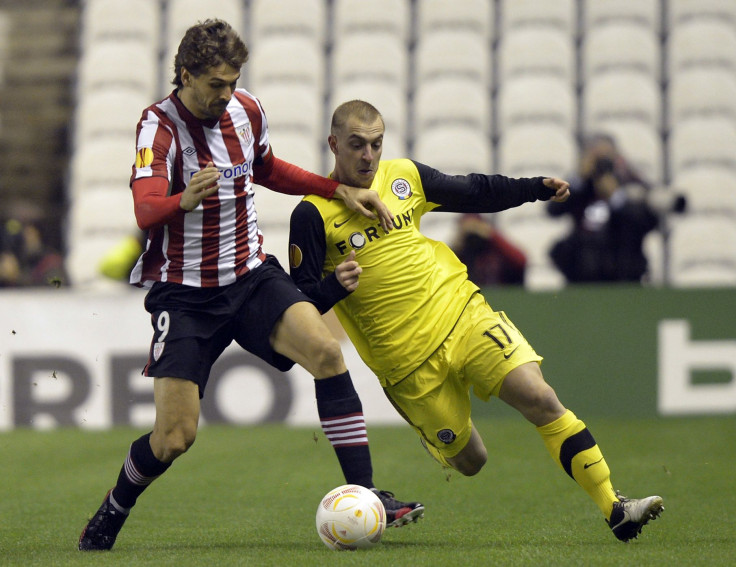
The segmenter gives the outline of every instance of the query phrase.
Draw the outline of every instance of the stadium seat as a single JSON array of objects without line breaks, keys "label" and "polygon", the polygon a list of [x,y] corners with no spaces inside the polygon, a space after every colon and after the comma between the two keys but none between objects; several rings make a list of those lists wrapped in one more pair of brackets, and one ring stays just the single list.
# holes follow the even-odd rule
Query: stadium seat
[{"label": "stadium seat", "polygon": [[310,85],[303,83],[290,84],[286,83],[267,83],[260,86],[255,94],[261,103],[267,116],[269,132],[273,134],[285,131],[298,131],[315,138],[321,138],[326,132],[323,113],[324,107],[321,93]]},{"label": "stadium seat", "polygon": [[362,32],[338,38],[332,48],[331,68],[332,74],[332,85],[336,86],[342,83],[367,78],[392,83],[403,92],[407,92],[409,83],[409,56],[407,46],[401,38],[389,32]]},{"label": "stadium seat", "polygon": [[111,231],[121,234],[133,234],[138,230],[134,213],[132,191],[126,186],[115,187],[104,185],[92,186],[81,192],[74,198],[70,216],[70,234],[74,240],[78,238],[93,237]]},{"label": "stadium seat", "polygon": [[664,177],[664,154],[665,150],[662,138],[656,129],[639,120],[631,120],[613,119],[599,122],[594,129],[585,129],[584,134],[588,135],[596,133],[602,133],[610,135],[614,138],[621,152],[637,171],[649,182],[655,184],[663,183]]},{"label": "stadium seat", "polygon": [[162,15],[161,3],[148,0],[127,0],[123,2],[116,0],[88,0],[83,4],[82,19],[82,34],[81,49],[85,50],[91,47],[97,41],[137,40],[148,46],[153,56],[158,57]]},{"label": "stadium seat", "polygon": [[677,287],[722,286],[736,286],[736,225],[732,218],[709,215],[688,215],[670,223],[670,231],[668,240],[670,263],[670,283]]},{"label": "stadium seat", "polygon": [[269,139],[274,153],[279,158],[292,163],[304,169],[318,173],[323,171],[321,154],[320,153],[320,142],[312,136],[296,131],[284,131],[271,134]]},{"label": "stadium seat", "polygon": [[135,134],[133,130],[126,136],[110,136],[100,137],[86,142],[77,147],[72,157],[70,180],[69,186],[72,198],[90,188],[104,185],[113,188],[120,188],[124,191],[129,185],[130,179],[135,158]]},{"label": "stadium seat", "polygon": [[484,133],[482,129],[465,125],[451,125],[439,126],[424,130],[421,136],[415,140],[413,156],[416,160],[448,174],[465,174],[473,172],[490,173],[493,169],[492,147],[489,136]]},{"label": "stadium seat", "polygon": [[722,67],[736,74],[736,26],[726,21],[703,19],[696,19],[683,21],[673,26],[669,31],[666,43],[667,55],[667,72],[670,79],[683,70],[695,68]]},{"label": "stadium seat", "polygon": [[736,124],[717,117],[692,118],[678,122],[672,129],[668,141],[668,149],[671,178],[678,178],[686,169],[696,166],[716,166],[728,168],[736,174]]},{"label": "stadium seat", "polygon": [[572,37],[555,28],[542,26],[534,27],[526,26],[505,32],[501,37],[497,49],[498,71],[497,75],[499,84],[520,75],[532,75],[537,76],[550,74],[562,78],[573,86],[577,79],[577,65],[575,43]]},{"label": "stadium seat", "polygon": [[635,70],[658,81],[661,77],[661,46],[658,35],[652,30],[634,23],[618,22],[596,26],[585,30],[580,49],[582,78],[583,82],[588,81],[597,74],[614,70]]},{"label": "stadium seat", "polygon": [[260,87],[273,83],[302,83],[321,93],[324,93],[326,65],[324,52],[318,43],[308,37],[294,35],[273,35],[265,37],[253,47],[248,65],[248,87],[257,95]]},{"label": "stadium seat", "polygon": [[652,76],[632,69],[623,69],[594,74],[584,83],[582,94],[582,117],[584,128],[588,130],[595,130],[603,122],[614,120],[638,120],[659,131],[662,125],[662,93],[658,84]]},{"label": "stadium seat", "polygon": [[550,122],[574,132],[577,125],[577,103],[575,89],[569,82],[553,75],[539,76],[527,74],[510,78],[500,84],[496,97],[497,115],[497,134],[502,135],[507,129],[521,124],[535,122]]},{"label": "stadium seat", "polygon": [[736,222],[736,175],[732,169],[718,167],[696,166],[679,171],[676,177],[671,182],[672,190],[685,196],[687,200],[687,211],[696,214],[720,214],[731,215]]},{"label": "stadium seat", "polygon": [[567,128],[551,123],[525,123],[511,128],[507,128],[499,139],[498,150],[498,171],[511,177],[534,176],[554,176],[564,178],[576,170],[578,149],[572,132]]},{"label": "stadium seat", "polygon": [[77,87],[80,94],[87,94],[96,89],[117,88],[127,88],[137,90],[153,103],[158,92],[158,58],[156,53],[152,53],[149,46],[138,40],[112,40],[93,42],[82,54],[78,67],[78,76]]},{"label": "stadium seat", "polygon": [[661,13],[660,0],[584,0],[582,5],[584,30],[589,30],[597,26],[615,23],[634,24],[642,26],[657,34],[660,32],[662,15]]},{"label": "stadium seat", "polygon": [[495,13],[493,7],[493,3],[486,0],[454,0],[450,3],[446,0],[416,0],[417,18],[417,36],[419,40],[429,34],[433,34],[446,29],[457,31],[464,31],[478,34],[486,41],[490,42],[494,37]]},{"label": "stadium seat", "polygon": [[[571,229],[572,219],[565,217],[553,218],[543,216],[529,217],[524,221],[516,220],[509,222],[512,217],[504,215],[510,211],[504,211],[494,216],[499,229],[507,237],[524,251],[527,257],[527,266],[525,276],[525,288],[536,291],[562,289],[566,283],[564,276],[556,269],[549,256],[549,251],[556,241],[564,237]],[[544,208],[543,203],[528,203],[517,208]]]},{"label": "stadium seat", "polygon": [[418,84],[413,96],[415,134],[420,137],[423,131],[438,125],[457,123],[478,127],[488,134],[492,134],[492,115],[490,91],[479,82],[472,79],[459,77],[441,77]]},{"label": "stadium seat", "polygon": [[477,81],[486,88],[490,88],[492,73],[491,44],[482,36],[475,34],[469,34],[461,30],[449,29],[444,29],[420,38],[414,50],[414,62],[416,73],[416,80],[418,84],[444,76],[470,78]]},{"label": "stadium seat", "polygon": [[110,87],[93,90],[87,93],[81,93],[82,97],[77,102],[75,117],[74,148],[95,138],[113,135],[123,137],[128,136],[133,145],[136,125],[142,116],[143,110],[149,106],[153,101],[147,98],[144,93],[134,88]]},{"label": "stadium seat", "polygon": [[731,0],[669,0],[667,4],[667,19],[668,27],[672,28],[682,23],[695,20],[706,19],[728,22],[732,25],[736,25],[736,4]]},{"label": "stadium seat", "polygon": [[681,121],[694,117],[718,117],[736,122],[736,73],[730,70],[722,68],[700,68],[695,67],[680,70],[672,76],[667,89],[668,115],[668,126],[672,127]]},{"label": "stadium seat", "polygon": [[577,35],[577,8],[575,0],[540,1],[536,0],[501,0],[499,4],[501,30],[505,33],[516,28],[529,27],[537,28],[541,26],[548,26],[554,28],[573,38]]},{"label": "stadium seat", "polygon": [[392,35],[406,44],[409,40],[411,27],[411,0],[372,0],[368,3],[364,0],[333,0],[333,29],[336,43],[355,34],[368,34],[379,33]]},{"label": "stadium seat", "polygon": [[271,35],[303,35],[317,43],[325,43],[327,36],[327,10],[326,3],[322,0],[252,0],[249,19],[252,41],[246,41],[247,45],[256,45],[265,38]]}]

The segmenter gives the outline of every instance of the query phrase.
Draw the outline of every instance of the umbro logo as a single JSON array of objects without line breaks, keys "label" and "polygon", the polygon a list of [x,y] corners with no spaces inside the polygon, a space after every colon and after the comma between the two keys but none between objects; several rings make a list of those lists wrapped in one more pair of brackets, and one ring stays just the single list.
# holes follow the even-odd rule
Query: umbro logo
[{"label": "umbro logo", "polygon": [[197,152],[196,151],[194,147],[189,146],[182,151],[183,154],[189,157],[190,156]]}]

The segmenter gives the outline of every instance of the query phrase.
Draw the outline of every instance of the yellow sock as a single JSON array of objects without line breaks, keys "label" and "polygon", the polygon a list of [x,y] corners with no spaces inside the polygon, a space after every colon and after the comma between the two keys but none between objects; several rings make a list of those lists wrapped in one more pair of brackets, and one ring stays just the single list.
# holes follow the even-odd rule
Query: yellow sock
[{"label": "yellow sock", "polygon": [[610,517],[613,503],[618,501],[611,483],[609,468],[597,444],[584,423],[568,410],[563,416],[548,424],[537,428],[550,454],[569,476],[580,485],[599,507],[608,521]]}]

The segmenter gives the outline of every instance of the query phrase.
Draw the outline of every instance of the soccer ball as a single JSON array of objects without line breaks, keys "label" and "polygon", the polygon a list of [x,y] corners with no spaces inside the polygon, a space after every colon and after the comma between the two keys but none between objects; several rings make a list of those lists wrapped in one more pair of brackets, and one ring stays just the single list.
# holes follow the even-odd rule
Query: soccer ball
[{"label": "soccer ball", "polygon": [[378,496],[368,489],[359,485],[347,484],[336,488],[327,493],[319,504],[316,515],[316,528],[319,536],[326,546],[335,550],[351,550],[367,548],[372,546],[379,542],[386,527],[386,517],[384,507]]}]

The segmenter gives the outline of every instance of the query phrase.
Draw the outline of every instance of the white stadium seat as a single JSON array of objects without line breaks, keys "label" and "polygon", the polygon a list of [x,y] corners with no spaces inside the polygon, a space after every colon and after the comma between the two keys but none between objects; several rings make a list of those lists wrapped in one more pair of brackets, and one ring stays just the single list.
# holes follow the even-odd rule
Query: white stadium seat
[{"label": "white stadium seat", "polygon": [[162,16],[161,3],[148,0],[127,0],[123,2],[116,0],[86,0],[82,14],[82,41],[81,45],[83,50],[90,48],[96,41],[121,40],[127,41],[132,40],[139,41],[148,48],[154,57],[158,57],[160,44]]},{"label": "white stadium seat", "polygon": [[484,37],[476,34],[469,34],[459,29],[444,29],[423,37],[418,41],[414,51],[414,60],[417,84],[443,76],[451,76],[469,78],[477,81],[485,87],[490,87],[492,73],[491,45]]},{"label": "white stadium seat", "polygon": [[337,86],[342,83],[366,78],[392,83],[403,92],[407,92],[409,82],[408,78],[410,69],[408,51],[402,39],[395,35],[387,32],[377,32],[373,33],[361,32],[338,39],[333,46],[331,63],[332,79],[332,85]]},{"label": "white stadium seat", "polygon": [[736,124],[718,117],[707,117],[705,118],[692,118],[678,122],[672,129],[668,140],[669,160],[671,177],[676,178],[684,171],[691,167],[708,165],[728,168],[736,174]]},{"label": "white stadium seat", "polygon": [[615,70],[593,75],[585,82],[582,93],[583,121],[585,129],[596,129],[599,124],[613,120],[638,120],[657,130],[662,127],[662,93],[658,84],[652,76],[635,70]]},{"label": "white stadium seat", "polygon": [[550,74],[561,78],[573,86],[577,80],[577,64],[574,38],[554,28],[538,26],[520,28],[505,32],[501,38],[497,49],[498,71],[498,79],[501,84],[508,79],[521,75],[532,75],[536,76]]},{"label": "white stadium seat", "polygon": [[138,90],[153,103],[158,92],[158,57],[142,42],[135,40],[111,40],[94,42],[91,46],[82,53],[78,68],[78,92],[82,95],[101,88],[130,88]]},{"label": "white stadium seat", "polygon": [[571,37],[575,37],[577,30],[577,8],[575,0],[540,1],[536,0],[502,0],[499,4],[501,28],[504,32],[527,26],[537,28],[541,26],[553,27]]},{"label": "white stadium seat", "polygon": [[713,116],[736,122],[736,73],[730,70],[722,68],[700,68],[694,67],[679,71],[672,76],[667,90],[668,112],[668,123],[671,128],[682,120],[699,116],[704,117]]},{"label": "white stadium seat", "polygon": [[441,124],[458,123],[477,127],[490,134],[492,130],[492,112],[490,91],[479,82],[468,78],[456,77],[440,77],[434,80],[428,80],[420,84],[415,91],[413,99],[415,132],[417,136],[421,136],[424,130]]},{"label": "white stadium seat", "polygon": [[317,43],[322,43],[326,42],[327,16],[327,10],[326,3],[322,0],[252,0],[249,19],[252,38],[247,38],[246,45],[256,45],[265,38],[271,35],[302,35]]},{"label": "white stadium seat", "polygon": [[421,136],[415,140],[413,156],[416,160],[448,174],[465,174],[473,172],[490,173],[493,169],[491,145],[490,138],[479,128],[459,124],[453,125],[440,126],[424,130]]},{"label": "white stadium seat", "polygon": [[736,74],[736,26],[726,21],[703,19],[695,19],[682,22],[671,28],[667,38],[667,68],[670,79],[682,70],[695,68],[722,67]]},{"label": "white stadium seat", "polygon": [[636,70],[658,81],[661,77],[661,46],[658,35],[651,29],[633,23],[610,23],[591,28],[585,31],[581,47],[581,63],[582,77],[585,82],[599,73],[615,70]]},{"label": "white stadium seat", "polygon": [[661,13],[660,0],[583,0],[583,21],[585,30],[589,30],[599,25],[605,25],[613,23],[623,23],[640,25],[656,33],[661,29]]},{"label": "white stadium seat", "polygon": [[736,175],[732,169],[718,167],[698,166],[681,170],[671,182],[671,188],[687,198],[687,211],[697,214],[720,214],[731,215],[736,222]]},{"label": "white stadium seat", "polygon": [[724,286],[736,286],[736,226],[732,218],[709,215],[688,215],[671,222],[669,239],[670,273],[671,283],[677,287]]},{"label": "white stadium seat", "polygon": [[147,98],[144,93],[135,88],[113,87],[96,89],[86,93],[79,93],[83,96],[78,101],[76,109],[74,140],[75,138],[75,148],[93,138],[109,136],[129,136],[132,141],[136,126],[142,115],[143,110],[149,106],[153,101]]},{"label": "white stadium seat", "polygon": [[260,86],[257,92],[253,93],[260,101],[267,117],[269,132],[274,133],[285,131],[299,131],[315,138],[321,138],[326,130],[323,113],[324,107],[321,93],[308,84],[300,83],[293,84],[283,83],[267,83]]},{"label": "white stadium seat", "polygon": [[505,130],[499,141],[498,151],[499,171],[510,177],[543,176],[554,176],[564,178],[576,170],[578,149],[572,132],[568,129],[553,123],[526,123]]},{"label": "white stadium seat", "polygon": [[247,64],[249,81],[247,88],[257,94],[260,87],[272,83],[304,83],[318,92],[323,93],[325,88],[326,68],[325,56],[320,44],[308,37],[295,35],[271,35],[266,37],[252,48],[250,59]]},{"label": "white stadium seat", "polygon": [[577,120],[577,101],[574,87],[567,81],[553,75],[522,75],[517,77],[512,77],[500,84],[496,99],[497,113],[497,131],[501,136],[509,128],[525,123],[536,122],[550,122],[568,129],[572,132],[576,130]]},{"label": "white stadium seat", "polygon": [[417,37],[421,38],[429,34],[433,34],[444,29],[463,31],[478,34],[487,41],[493,40],[494,34],[495,13],[493,7],[493,3],[486,0],[454,0],[450,3],[446,0],[416,0],[417,18]]},{"label": "white stadium seat", "polygon": [[364,0],[333,0],[333,26],[335,37],[338,42],[347,37],[357,34],[368,33],[386,33],[394,36],[406,44],[409,39],[411,24],[411,2],[407,0],[372,0],[368,2]]}]

